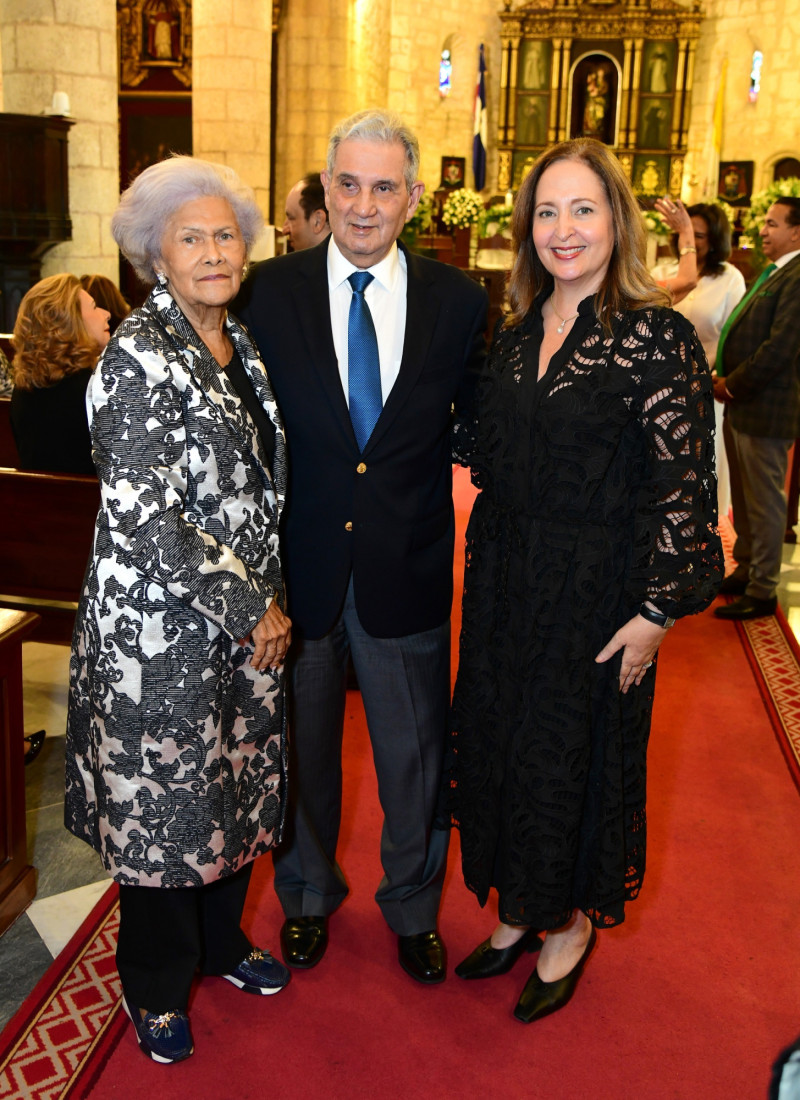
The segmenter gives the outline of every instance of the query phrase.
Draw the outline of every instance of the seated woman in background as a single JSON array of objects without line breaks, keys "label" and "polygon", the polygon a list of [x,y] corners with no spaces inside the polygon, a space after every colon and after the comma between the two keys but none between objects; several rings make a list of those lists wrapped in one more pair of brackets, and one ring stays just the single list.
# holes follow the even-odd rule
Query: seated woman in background
[{"label": "seated woman in background", "polygon": [[94,300],[100,308],[108,311],[110,315],[109,328],[112,336],[120,323],[131,311],[131,307],[112,280],[101,274],[85,274],[80,277],[80,281],[83,288]]},{"label": "seated woman in background", "polygon": [[109,340],[109,312],[100,308],[72,274],[60,274],[45,278],[31,288],[22,299],[15,324],[13,342],[15,353],[13,363],[14,387],[11,398],[10,418],[21,469],[95,475],[86,409],[87,386],[100,354]]},{"label": "seated woman in background", "polygon": [[[698,279],[695,286],[681,290],[672,285],[675,276],[670,276],[663,267],[653,272],[656,278],[663,272],[666,287],[672,291],[674,307],[694,325],[712,371],[714,370],[719,337],[726,320],[745,293],[745,281],[741,272],[727,261],[731,253],[731,227],[724,210],[714,204],[696,204],[686,208],[660,199],[656,205],[665,221],[675,233],[672,243],[676,253],[693,248],[696,259]],[[716,462],[718,485],[718,513],[726,516],[730,506],[730,475],[723,437],[723,405],[715,401],[716,437]]]},{"label": "seated woman in background", "polygon": [[0,397],[9,397],[12,391],[13,385],[11,371],[11,367],[6,356],[0,347]]}]

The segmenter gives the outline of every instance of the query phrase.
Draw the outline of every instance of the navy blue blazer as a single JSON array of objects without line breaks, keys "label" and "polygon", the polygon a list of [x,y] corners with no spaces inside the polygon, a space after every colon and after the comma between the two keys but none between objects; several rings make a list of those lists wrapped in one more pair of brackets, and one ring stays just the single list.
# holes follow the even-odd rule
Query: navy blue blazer
[{"label": "navy blue blazer", "polygon": [[484,360],[488,301],[485,290],[458,269],[405,251],[408,272],[406,329],[400,371],[363,455],[358,452],[338,368],[331,329],[326,241],[316,247],[257,264],[231,309],[248,327],[268,372],[285,425],[289,462],[289,483],[282,527],[282,560],[287,582],[288,612],[298,633],[316,640],[331,630],[341,610],[352,572],[358,616],[365,631],[376,637],[399,637],[435,628],[448,619],[452,602],[454,525],[450,431],[454,412],[466,407]]}]

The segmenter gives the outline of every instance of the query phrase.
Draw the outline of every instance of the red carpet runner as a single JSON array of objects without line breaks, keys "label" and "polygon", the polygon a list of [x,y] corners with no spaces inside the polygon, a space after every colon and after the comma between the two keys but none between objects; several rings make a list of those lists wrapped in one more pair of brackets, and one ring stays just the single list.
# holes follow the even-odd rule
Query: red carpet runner
[{"label": "red carpet runner", "polygon": [[[219,978],[198,985],[191,1007],[196,1054],[175,1067],[156,1066],[139,1054],[130,1026],[117,1006],[113,954],[113,890],[0,1037],[0,1098],[78,1098],[285,1098],[289,1100],[532,1098],[545,1100],[760,1100],[766,1093],[772,1060],[800,1031],[798,947],[800,800],[785,763],[799,775],[800,681],[797,648],[775,620],[750,625],[745,632],[706,613],[679,624],[666,641],[660,666],[650,760],[649,865],[644,887],[624,926],[604,933],[572,1003],[560,1013],[526,1028],[510,1013],[533,963],[526,956],[508,976],[467,984],[451,976],[443,985],[427,989],[413,982],[397,966],[395,942],[371,898],[378,881],[380,816],[360,698],[348,697],[345,810],[340,853],[353,893],[331,922],[331,944],[322,965],[310,972],[295,972],[288,990],[273,998],[247,997]],[[495,914],[480,911],[460,879],[458,837],[454,835],[440,921],[453,965],[490,931]],[[256,865],[245,924],[254,942],[276,948],[281,916],[271,887],[271,863],[265,858]],[[462,532],[472,493],[463,471],[458,473],[456,495]]]}]

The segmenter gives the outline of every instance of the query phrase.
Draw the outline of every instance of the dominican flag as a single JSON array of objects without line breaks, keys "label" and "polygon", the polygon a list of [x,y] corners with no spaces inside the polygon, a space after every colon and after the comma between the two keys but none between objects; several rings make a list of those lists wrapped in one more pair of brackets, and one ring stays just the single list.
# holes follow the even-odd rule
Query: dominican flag
[{"label": "dominican flag", "polygon": [[485,74],[486,70],[484,54],[484,44],[479,46],[479,59],[474,111],[473,165],[474,183],[475,188],[478,192],[484,188],[486,177],[487,117],[486,108]]}]

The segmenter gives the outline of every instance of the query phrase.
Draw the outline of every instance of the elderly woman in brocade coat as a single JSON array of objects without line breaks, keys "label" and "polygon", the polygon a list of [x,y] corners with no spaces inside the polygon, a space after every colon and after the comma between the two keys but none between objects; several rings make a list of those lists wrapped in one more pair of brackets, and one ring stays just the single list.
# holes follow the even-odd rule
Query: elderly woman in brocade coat
[{"label": "elderly woman in brocade coat", "polygon": [[248,334],[225,309],[239,289],[246,255],[262,223],[252,194],[227,167],[178,156],[145,170],[124,195],[111,224],[116,241],[143,280],[155,285],[144,305],[124,320],[110,341],[89,387],[88,409],[102,500],[73,642],[67,752],[66,826],[96,849],[120,888],[120,928],[117,958],[125,1004],[142,1051],[157,1062],[176,1062],[192,1054],[193,1044],[186,1008],[194,971],[221,975],[251,994],[277,993],[290,978],[282,964],[251,944],[239,926],[253,860],[281,838],[285,778],[284,658],[290,639],[278,545],[278,524],[286,483],[284,435],[268,378]]}]

